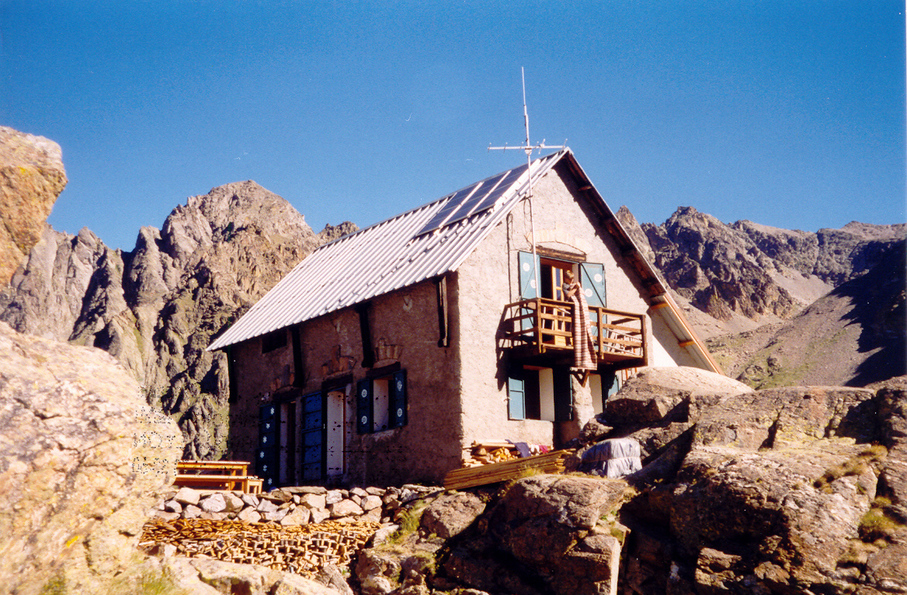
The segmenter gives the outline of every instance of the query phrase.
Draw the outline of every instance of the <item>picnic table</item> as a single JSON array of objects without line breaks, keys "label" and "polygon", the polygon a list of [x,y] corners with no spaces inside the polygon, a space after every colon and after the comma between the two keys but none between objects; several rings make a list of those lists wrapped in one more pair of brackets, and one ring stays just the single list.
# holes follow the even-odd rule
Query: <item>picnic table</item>
[{"label": "picnic table", "polygon": [[248,475],[249,462],[245,461],[182,460],[177,462],[177,473],[174,485],[182,487],[189,487],[234,490],[240,490],[247,493],[261,493],[263,481],[257,477]]}]

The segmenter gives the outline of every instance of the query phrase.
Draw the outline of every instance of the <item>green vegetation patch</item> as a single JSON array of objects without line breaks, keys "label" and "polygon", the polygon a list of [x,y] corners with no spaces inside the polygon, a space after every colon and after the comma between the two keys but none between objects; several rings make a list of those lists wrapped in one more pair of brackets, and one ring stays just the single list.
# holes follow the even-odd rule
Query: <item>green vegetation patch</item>
[{"label": "green vegetation patch", "polygon": [[396,521],[398,525],[398,529],[388,537],[387,543],[391,545],[396,545],[406,540],[407,537],[417,532],[420,525],[422,516],[428,504],[424,499],[420,499],[410,507],[403,509],[398,513]]},{"label": "green vegetation patch", "polygon": [[40,595],[62,595],[66,593],[66,583],[65,579],[61,574],[57,574],[41,587]]},{"label": "green vegetation patch", "polygon": [[866,542],[889,542],[892,536],[907,525],[893,510],[891,501],[884,497],[877,497],[873,502],[871,508],[862,516],[859,527],[859,533],[862,540]]},{"label": "green vegetation patch", "polygon": [[878,464],[886,458],[888,452],[886,447],[880,444],[875,444],[870,446],[855,456],[848,459],[844,462],[830,468],[818,479],[814,481],[813,486],[825,492],[831,492],[830,484],[841,477],[862,475],[867,469],[877,467]]}]

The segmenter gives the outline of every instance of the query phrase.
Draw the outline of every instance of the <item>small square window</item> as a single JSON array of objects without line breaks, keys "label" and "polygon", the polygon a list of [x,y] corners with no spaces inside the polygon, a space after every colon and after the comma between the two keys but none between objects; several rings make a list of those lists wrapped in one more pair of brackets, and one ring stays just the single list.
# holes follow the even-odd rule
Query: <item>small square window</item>
[{"label": "small square window", "polygon": [[284,347],[287,345],[287,336],[286,329],[281,329],[262,336],[261,341],[263,354],[271,352]]}]

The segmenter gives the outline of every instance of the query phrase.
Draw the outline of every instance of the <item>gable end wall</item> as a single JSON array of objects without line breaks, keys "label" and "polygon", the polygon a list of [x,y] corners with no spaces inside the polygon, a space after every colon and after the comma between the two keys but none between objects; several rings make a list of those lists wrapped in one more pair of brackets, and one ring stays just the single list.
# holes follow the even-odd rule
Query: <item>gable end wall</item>
[{"label": "gable end wall", "polygon": [[458,270],[461,319],[460,357],[464,364],[461,393],[464,413],[464,448],[475,439],[506,439],[554,445],[574,437],[585,422],[594,415],[590,390],[574,380],[574,421],[559,429],[557,423],[534,420],[509,420],[505,356],[496,352],[495,337],[499,335],[504,305],[520,300],[518,252],[531,250],[532,212],[538,246],[568,253],[585,253],[587,262],[603,263],[606,277],[608,308],[646,314],[649,366],[695,365],[659,315],[652,316],[642,283],[634,269],[624,261],[616,243],[599,220],[600,216],[577,188],[565,165],[561,164],[552,170],[535,186],[531,209],[528,200],[517,205],[508,216],[469,257]]}]

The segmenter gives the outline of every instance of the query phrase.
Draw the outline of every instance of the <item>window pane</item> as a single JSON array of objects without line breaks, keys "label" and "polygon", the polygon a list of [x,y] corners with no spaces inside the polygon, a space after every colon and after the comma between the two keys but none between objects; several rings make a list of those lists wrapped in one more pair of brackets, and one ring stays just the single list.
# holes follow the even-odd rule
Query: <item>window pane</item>
[{"label": "window pane", "polygon": [[390,392],[390,377],[385,377],[373,380],[373,393],[374,405],[373,430],[376,432],[386,430],[390,428],[390,402],[389,398]]}]

